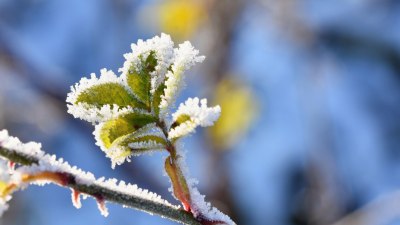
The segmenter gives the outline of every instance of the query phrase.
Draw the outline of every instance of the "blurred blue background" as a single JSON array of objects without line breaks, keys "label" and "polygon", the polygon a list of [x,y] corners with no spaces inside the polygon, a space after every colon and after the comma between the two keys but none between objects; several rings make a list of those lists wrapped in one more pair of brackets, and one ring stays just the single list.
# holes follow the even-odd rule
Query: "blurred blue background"
[{"label": "blurred blue background", "polygon": [[[163,153],[134,158],[131,163],[111,169],[109,162],[95,144],[90,124],[74,119],[66,111],[65,99],[70,87],[81,78],[104,67],[116,71],[123,65],[123,54],[130,51],[130,43],[149,38],[164,32],[171,34],[176,44],[188,39],[207,57],[204,63],[188,73],[186,86],[177,102],[193,96],[205,97],[222,106],[221,122],[214,128],[201,130],[184,141],[191,173],[200,180],[199,188],[213,204],[233,218],[238,224],[251,225],[340,225],[371,224],[389,225],[400,224],[400,104],[400,2],[395,0],[340,0],[332,1],[310,0],[205,0],[132,1],[126,0],[71,0],[67,1],[29,0],[0,0],[0,129],[6,129],[23,140],[41,142],[45,151],[63,157],[73,165],[92,171],[96,176],[117,177],[158,193],[171,202],[177,204],[168,191],[169,182],[163,171]],[[43,187],[32,186],[13,195],[10,209],[0,221],[0,225],[141,224],[176,224],[158,217],[108,203],[110,214],[106,219],[99,214],[94,199],[84,200],[82,208],[78,210],[71,205],[70,191],[53,185]]]}]

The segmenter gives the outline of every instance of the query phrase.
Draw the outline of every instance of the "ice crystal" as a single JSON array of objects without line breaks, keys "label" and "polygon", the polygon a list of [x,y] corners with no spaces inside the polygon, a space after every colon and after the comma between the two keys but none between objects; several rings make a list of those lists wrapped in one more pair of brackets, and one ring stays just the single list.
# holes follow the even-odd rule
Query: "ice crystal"
[{"label": "ice crystal", "polygon": [[206,56],[198,56],[199,51],[192,46],[190,42],[187,41],[179,45],[179,48],[174,50],[174,63],[172,66],[172,71],[168,71],[166,75],[167,79],[165,82],[166,87],[164,91],[164,95],[162,97],[160,105],[160,112],[164,117],[167,112],[168,108],[172,105],[175,100],[177,94],[182,85],[183,81],[183,73],[195,64],[203,62]]},{"label": "ice crystal", "polygon": [[[38,159],[38,164],[33,164],[29,166],[22,166],[13,171],[13,174],[37,174],[41,172],[57,172],[63,174],[69,174],[74,177],[74,181],[78,184],[87,185],[87,186],[94,185],[113,190],[120,193],[137,197],[170,206],[177,207],[172,205],[158,195],[147,190],[139,188],[135,185],[126,183],[122,181],[118,183],[116,179],[105,179],[104,177],[97,179],[95,177],[92,173],[83,171],[75,166],[71,166],[61,158],[57,159],[55,155],[45,154],[40,148],[40,144],[32,142],[27,143],[23,143],[17,138],[9,136],[7,130],[2,130],[0,133],[0,146],[14,152],[33,158]],[[6,178],[8,167],[6,162],[0,164],[0,178]],[[72,198],[74,206],[78,208],[80,207],[79,195],[80,193],[73,191]],[[7,208],[6,199],[0,199],[0,212]],[[13,183],[20,185],[22,185],[21,176],[13,176]],[[104,203],[96,199],[100,204],[101,213],[106,216],[107,214],[104,207]],[[39,181],[34,181],[33,184],[41,185],[49,183],[50,181],[43,180]],[[0,162],[4,162],[3,161],[0,157]],[[67,184],[58,184],[62,186]],[[95,198],[99,196],[91,196]]]},{"label": "ice crystal", "polygon": [[[75,117],[90,122],[96,126],[94,132],[96,143],[111,161],[113,167],[129,160],[130,155],[138,155],[139,151],[134,152],[135,148],[150,150],[160,149],[162,144],[154,141],[154,137],[140,142],[126,143],[123,138],[133,138],[134,133],[139,133],[141,127],[166,117],[168,108],[172,105],[183,81],[183,73],[196,63],[204,60],[205,56],[198,56],[199,52],[187,41],[175,48],[170,35],[162,34],[146,41],[140,40],[131,46],[132,52],[123,55],[126,60],[119,70],[122,74],[118,76],[111,71],[102,68],[99,78],[94,73],[88,78],[83,78],[71,88],[71,92],[67,95],[68,112]],[[145,121],[136,120],[137,124],[132,124],[132,120],[123,118],[124,115],[136,113],[151,116]],[[191,132],[198,124],[195,120],[193,124],[188,123],[176,128],[175,133],[181,134],[187,131]],[[133,148],[131,153],[128,147]]]},{"label": "ice crystal", "polygon": [[161,36],[155,36],[154,38],[144,41],[140,39],[136,44],[131,45],[132,53],[126,53],[124,56],[126,60],[122,68],[119,69],[119,72],[122,72],[122,76],[126,76],[132,68],[137,69],[141,69],[141,64],[140,57],[145,58],[149,55],[151,51],[155,52],[155,56],[157,60],[157,64],[154,71],[151,73],[152,77],[152,91],[153,93],[160,83],[164,80],[167,70],[174,61],[174,44],[169,35],[162,33]]},{"label": "ice crystal", "polygon": [[66,100],[68,109],[68,113],[72,114],[75,118],[79,118],[87,121],[93,123],[106,121],[127,112],[132,111],[132,107],[120,107],[115,104],[107,104],[100,107],[96,107],[86,103],[82,102],[77,103],[78,98],[82,93],[86,91],[90,88],[96,85],[107,84],[117,84],[126,89],[126,91],[132,94],[129,88],[126,83],[122,77],[117,77],[113,72],[106,69],[102,69],[99,79],[93,72],[89,78],[83,77],[75,86],[71,86],[71,92],[67,96]]},{"label": "ice crystal", "polygon": [[188,116],[189,119],[185,121],[176,127],[170,130],[169,135],[168,133],[169,138],[175,138],[184,136],[192,132],[194,132],[196,127],[199,126],[205,127],[208,126],[212,126],[217,119],[219,118],[221,110],[219,106],[211,107],[207,107],[207,100],[205,99],[200,100],[197,98],[189,98],[185,103],[181,103],[177,111],[172,115],[174,121],[177,121],[180,116],[184,115]]},{"label": "ice crystal", "polygon": [[[10,173],[10,169],[6,160],[0,159],[0,194],[2,193],[9,182],[10,182],[11,178]],[[7,203],[11,198],[10,194],[6,196],[0,197],[0,217],[8,208],[8,203]]]},{"label": "ice crystal", "polygon": [[[195,217],[200,219],[204,219],[208,221],[217,222],[221,222],[221,224],[236,225],[236,223],[231,220],[230,217],[221,212],[216,208],[211,205],[210,203],[205,201],[205,196],[200,194],[199,190],[195,186],[198,182],[198,180],[190,177],[190,173],[186,164],[186,153],[183,149],[181,145],[178,145],[177,148],[178,153],[181,157],[177,161],[185,178],[189,182],[187,182],[189,190],[191,201],[191,211]],[[215,223],[213,224],[219,224]]]}]

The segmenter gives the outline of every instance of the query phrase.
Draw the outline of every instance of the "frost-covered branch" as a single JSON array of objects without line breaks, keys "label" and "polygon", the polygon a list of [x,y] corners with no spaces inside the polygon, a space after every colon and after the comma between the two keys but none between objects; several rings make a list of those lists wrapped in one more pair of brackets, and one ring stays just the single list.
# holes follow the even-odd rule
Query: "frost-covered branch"
[{"label": "frost-covered branch", "polygon": [[92,123],[95,127],[94,132],[96,143],[111,161],[112,168],[125,162],[130,161],[130,157],[156,151],[167,151],[169,155],[164,162],[164,168],[171,181],[173,196],[182,203],[185,212],[170,204],[156,195],[140,189],[135,185],[117,184],[115,180],[95,179],[93,175],[82,171],[42,152],[37,144],[31,143],[14,145],[11,137],[6,143],[1,143],[1,133],[0,137],[1,155],[24,165],[9,173],[3,169],[4,179],[8,185],[3,191],[3,202],[8,200],[9,194],[26,183],[48,181],[73,188],[73,199],[77,207],[80,194],[92,196],[96,199],[103,214],[107,214],[104,201],[112,201],[190,224],[215,225],[219,224],[236,225],[231,219],[205,201],[205,196],[201,195],[195,186],[197,181],[190,178],[185,162],[185,155],[178,142],[184,137],[194,132],[198,126],[212,126],[219,117],[221,110],[219,106],[207,107],[207,99],[191,98],[181,105],[175,113],[171,113],[176,97],[184,83],[184,72],[205,59],[188,41],[175,48],[169,35],[162,34],[146,41],[140,40],[131,46],[133,51],[124,55],[126,60],[119,72],[119,76],[107,69],[101,69],[99,77],[92,73],[89,79],[85,77],[72,87],[67,99],[68,112],[75,117]]},{"label": "frost-covered branch", "polygon": [[[75,207],[80,208],[80,195],[93,197],[98,203],[100,209],[103,215],[108,214],[105,202],[111,202],[161,216],[183,224],[201,225],[193,216],[193,215],[161,199],[158,195],[139,188],[135,185],[126,184],[122,182],[117,183],[117,179],[110,179],[106,180],[103,178],[97,179],[90,173],[81,171],[75,167],[70,166],[61,160],[56,160],[54,156],[47,155],[39,149],[39,145],[33,143],[23,144],[18,139],[8,136],[6,131],[0,131],[0,156],[9,161],[20,165],[16,169],[0,167],[0,173],[7,173],[11,176],[8,180],[8,188],[4,188],[0,193],[9,199],[13,190],[26,186],[28,183],[38,184],[42,184],[51,182],[64,187],[68,187],[72,189],[72,199]],[[5,207],[0,206],[0,209]]]}]

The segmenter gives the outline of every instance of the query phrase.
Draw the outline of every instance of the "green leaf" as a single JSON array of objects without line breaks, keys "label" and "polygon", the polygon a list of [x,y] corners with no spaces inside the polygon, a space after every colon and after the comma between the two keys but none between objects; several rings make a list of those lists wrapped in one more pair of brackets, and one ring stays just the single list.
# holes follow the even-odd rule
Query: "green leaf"
[{"label": "green leaf", "polygon": [[174,129],[175,128],[183,123],[191,120],[190,116],[186,114],[182,114],[180,115],[179,115],[175,121],[172,123],[174,124],[172,124],[170,129]]},{"label": "green leaf", "polygon": [[122,108],[127,106],[138,107],[143,108],[143,104],[140,104],[135,97],[130,94],[121,84],[115,83],[105,83],[103,84],[95,85],[87,89],[80,93],[76,100],[75,104],[80,103],[86,103],[100,108],[104,105],[111,105],[116,104]]},{"label": "green leaf", "polygon": [[137,71],[138,68],[131,67],[127,75],[127,82],[129,86],[139,99],[141,101],[150,109],[150,103],[151,95],[150,97],[151,83],[151,77],[150,73],[154,71],[157,64],[157,61],[155,57],[155,52],[151,51],[148,57],[144,60],[141,54],[139,57],[141,61],[141,68]]},{"label": "green leaf", "polygon": [[161,137],[154,135],[147,135],[139,137],[133,137],[135,136],[134,132],[133,134],[124,136],[115,141],[115,145],[117,145],[124,148],[128,151],[132,153],[137,153],[145,151],[154,149],[153,145],[147,145],[149,146],[144,145],[140,147],[134,148],[130,148],[129,144],[139,143],[143,142],[144,143],[149,142],[154,142],[160,144],[164,146],[167,144],[165,139]]},{"label": "green leaf", "polygon": [[108,121],[103,124],[100,131],[100,138],[104,145],[107,149],[111,147],[115,141],[121,137],[126,136],[132,133],[138,129],[148,124],[157,121],[154,117],[150,115],[137,112],[134,112]]},{"label": "green leaf", "polygon": [[[153,150],[155,149],[153,142],[160,144],[165,147],[167,141],[163,138],[158,136],[152,135],[148,135],[140,137],[135,137],[135,133],[132,134],[130,134],[120,137],[114,141],[113,145],[111,146],[112,150],[115,147],[119,149],[119,154],[114,156],[117,158],[122,159],[123,159],[131,155],[132,154],[138,155],[147,152],[145,151]],[[136,144],[140,144],[140,147],[134,148],[131,147],[130,144]],[[148,145],[145,144],[148,143]]]},{"label": "green leaf", "polygon": [[165,82],[164,82],[159,85],[159,86],[155,91],[153,95],[152,107],[154,112],[157,118],[159,115],[160,110],[159,106],[161,102],[161,96],[165,95],[164,94],[164,91],[166,87],[165,84]]}]

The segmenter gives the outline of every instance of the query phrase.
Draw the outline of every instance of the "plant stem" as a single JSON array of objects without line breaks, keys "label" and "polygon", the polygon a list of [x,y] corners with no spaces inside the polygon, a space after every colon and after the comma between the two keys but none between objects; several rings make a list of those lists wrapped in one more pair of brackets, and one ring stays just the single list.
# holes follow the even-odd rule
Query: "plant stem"
[{"label": "plant stem", "polygon": [[173,189],[173,193],[176,198],[180,201],[184,207],[185,211],[190,211],[192,203],[188,184],[187,183],[186,178],[183,173],[178,160],[181,156],[177,154],[176,148],[173,142],[168,139],[168,131],[169,129],[166,124],[165,121],[161,120],[157,124],[164,134],[167,140],[167,144],[166,148],[170,155],[165,162],[165,170],[171,181]]},{"label": "plant stem", "polygon": [[[80,178],[75,175],[70,173],[62,173],[69,179],[62,185],[71,188],[81,193],[92,196],[96,199],[100,198],[106,201],[113,202],[121,205],[126,206],[152,214],[156,214],[169,219],[183,224],[192,225],[201,225],[201,223],[196,220],[191,213],[185,211],[180,209],[177,209],[169,205],[153,201],[134,195],[130,195],[119,192],[106,187],[101,186],[94,184],[86,184],[78,182]],[[39,159],[32,156],[25,155],[16,151],[0,146],[0,156],[6,158],[12,162],[22,165],[27,166],[34,164],[38,164]]]}]

